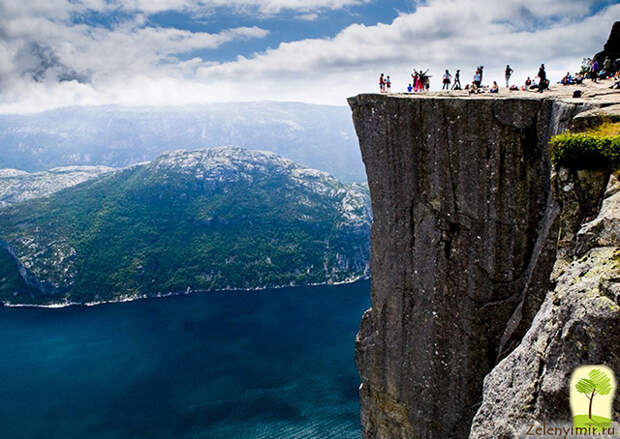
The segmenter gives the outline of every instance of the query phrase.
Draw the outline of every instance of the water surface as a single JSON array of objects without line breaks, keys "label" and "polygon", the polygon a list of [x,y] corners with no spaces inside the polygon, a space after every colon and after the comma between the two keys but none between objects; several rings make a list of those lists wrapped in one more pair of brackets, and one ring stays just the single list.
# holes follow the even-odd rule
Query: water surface
[{"label": "water surface", "polygon": [[360,282],[352,285],[270,290],[258,292],[214,293],[145,300],[129,303],[59,309],[0,309],[0,438],[23,439],[115,439],[144,438],[152,439],[351,438],[359,438],[358,376],[354,364],[354,337],[362,314],[369,304],[369,282]]}]

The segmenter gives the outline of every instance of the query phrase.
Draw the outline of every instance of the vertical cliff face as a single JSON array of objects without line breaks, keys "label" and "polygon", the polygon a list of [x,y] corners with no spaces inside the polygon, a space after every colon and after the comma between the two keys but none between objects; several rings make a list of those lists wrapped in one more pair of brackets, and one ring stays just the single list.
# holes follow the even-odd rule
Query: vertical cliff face
[{"label": "vertical cliff face", "polygon": [[371,257],[372,283],[372,308],[365,313],[356,343],[357,361],[362,380],[361,393],[363,434],[365,438],[467,438],[473,418],[480,405],[483,377],[523,338],[548,289],[550,274],[555,260],[559,207],[551,192],[549,159],[546,150],[549,137],[564,128],[581,107],[541,98],[459,98],[364,95],[349,99],[368,177],[374,214]]},{"label": "vertical cliff face", "polygon": [[[474,419],[469,439],[506,439],[532,437],[531,432],[544,424],[564,427],[572,425],[569,402],[570,392],[569,386],[571,375],[577,367],[589,364],[604,364],[614,371],[620,370],[620,268],[620,183],[617,175],[601,172],[581,171],[576,173],[561,168],[552,178],[554,196],[562,205],[557,257],[552,276],[554,288],[547,296],[522,342],[486,376],[484,382],[482,403]],[[616,421],[620,416],[620,398],[615,398],[612,415]],[[589,204],[602,198],[602,206],[597,206],[598,213],[587,210]]]}]

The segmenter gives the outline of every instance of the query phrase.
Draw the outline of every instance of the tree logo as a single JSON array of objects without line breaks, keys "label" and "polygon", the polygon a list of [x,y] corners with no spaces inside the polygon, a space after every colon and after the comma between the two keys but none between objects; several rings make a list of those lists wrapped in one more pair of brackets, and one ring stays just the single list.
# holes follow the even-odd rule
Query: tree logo
[{"label": "tree logo", "polygon": [[603,433],[612,425],[612,408],[616,387],[616,383],[613,371],[606,366],[599,365],[595,366],[583,366],[574,371],[571,379],[570,394],[570,401],[573,418],[574,429],[585,429],[592,433]]}]

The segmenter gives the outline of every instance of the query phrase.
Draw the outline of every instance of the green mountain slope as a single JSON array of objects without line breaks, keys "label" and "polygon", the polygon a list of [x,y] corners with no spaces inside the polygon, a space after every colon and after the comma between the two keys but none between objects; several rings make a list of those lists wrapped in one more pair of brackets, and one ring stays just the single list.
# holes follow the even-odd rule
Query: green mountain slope
[{"label": "green mountain slope", "polygon": [[[0,211],[0,238],[5,249],[14,255],[12,269],[3,263],[0,275],[12,280],[0,283],[0,299],[6,303],[80,303],[114,300],[195,290],[248,289],[289,285],[347,281],[368,274],[370,211],[367,188],[357,185],[344,185],[323,172],[302,168],[274,154],[226,147],[191,152],[179,151],[162,155],[155,161],[91,180],[41,199],[31,200]],[[20,268],[22,283],[9,273]]]}]

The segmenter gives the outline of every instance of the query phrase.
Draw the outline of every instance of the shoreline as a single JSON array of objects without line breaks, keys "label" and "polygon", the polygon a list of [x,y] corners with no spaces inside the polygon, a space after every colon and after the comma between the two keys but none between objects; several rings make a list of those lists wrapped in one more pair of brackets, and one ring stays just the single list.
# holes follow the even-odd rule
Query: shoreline
[{"label": "shoreline", "polygon": [[235,289],[231,288],[212,290],[195,290],[188,288],[187,290],[149,295],[147,294],[129,297],[123,297],[115,299],[89,302],[71,302],[48,304],[17,304],[0,301],[0,308],[31,308],[54,309],[61,309],[71,307],[93,307],[101,305],[124,303],[150,299],[158,299],[195,294],[220,293],[252,293],[271,289],[275,290],[289,288],[349,285],[358,282],[370,279],[370,275],[364,274],[336,282],[324,282],[301,285],[285,285],[269,287],[259,287],[251,289]]}]

